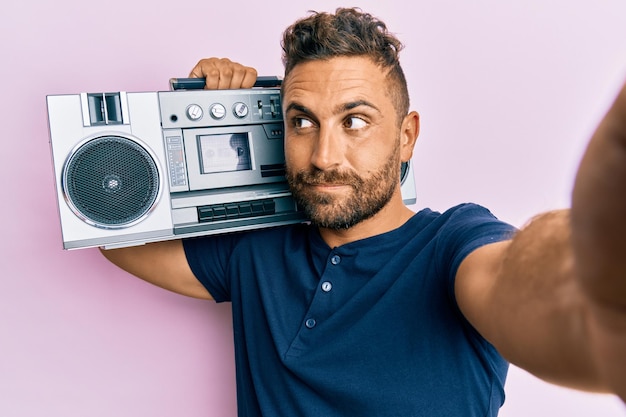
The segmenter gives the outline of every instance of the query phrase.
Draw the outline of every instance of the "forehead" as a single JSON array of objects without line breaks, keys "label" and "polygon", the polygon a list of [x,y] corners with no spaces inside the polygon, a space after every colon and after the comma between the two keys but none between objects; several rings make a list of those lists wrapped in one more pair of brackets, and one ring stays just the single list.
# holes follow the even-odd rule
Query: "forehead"
[{"label": "forehead", "polygon": [[285,103],[298,102],[307,102],[321,100],[336,104],[357,99],[365,99],[378,102],[389,101],[388,97],[385,93],[386,89],[386,75],[380,67],[367,57],[338,57],[325,60],[315,60],[299,64],[293,68],[284,81],[283,96]]}]

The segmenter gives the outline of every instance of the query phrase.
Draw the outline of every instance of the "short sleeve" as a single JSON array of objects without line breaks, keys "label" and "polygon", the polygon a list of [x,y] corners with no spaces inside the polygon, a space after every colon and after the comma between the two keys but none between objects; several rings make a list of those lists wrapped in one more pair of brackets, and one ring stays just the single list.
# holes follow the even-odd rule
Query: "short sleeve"
[{"label": "short sleeve", "polygon": [[188,263],[192,271],[196,277],[209,292],[216,302],[222,302],[231,300],[230,284],[228,276],[229,261],[241,234],[226,234],[222,235],[208,236],[196,238],[183,239],[183,246]]},{"label": "short sleeve", "polygon": [[448,292],[452,300],[456,303],[456,299],[454,295],[454,289],[456,274],[461,263],[471,252],[485,245],[511,239],[518,229],[498,219],[486,208],[476,204],[464,204],[455,207],[444,213],[444,217],[448,217],[437,240],[437,247],[436,251],[440,272],[447,278]]}]

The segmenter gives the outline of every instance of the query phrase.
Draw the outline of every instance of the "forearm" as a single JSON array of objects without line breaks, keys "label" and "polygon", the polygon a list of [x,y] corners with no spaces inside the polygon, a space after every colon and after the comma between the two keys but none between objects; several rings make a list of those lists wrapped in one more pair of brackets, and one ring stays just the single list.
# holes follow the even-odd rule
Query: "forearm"
[{"label": "forearm", "polygon": [[575,258],[576,275],[590,302],[592,315],[592,341],[598,366],[613,390],[626,400],[626,88],[624,88],[595,133],[584,156],[576,179],[572,204],[572,241]]},{"label": "forearm", "polygon": [[581,163],[574,188],[572,206],[572,241],[575,253],[577,274],[588,294],[599,303],[621,309],[626,309],[626,86],[599,126],[590,143]]},{"label": "forearm", "polygon": [[185,256],[181,241],[173,240],[117,249],[101,250],[102,254],[110,261],[122,269],[152,284],[171,291],[196,298],[211,299],[210,294],[195,277],[190,269]]},{"label": "forearm", "polygon": [[587,301],[575,276],[573,256],[570,240],[570,213],[567,209],[538,215],[520,231],[506,248],[492,294],[489,298],[491,306],[491,340],[505,357],[513,363],[547,381],[579,389],[594,391],[606,391],[608,387],[597,370],[593,360],[594,355],[590,342],[589,312]]}]

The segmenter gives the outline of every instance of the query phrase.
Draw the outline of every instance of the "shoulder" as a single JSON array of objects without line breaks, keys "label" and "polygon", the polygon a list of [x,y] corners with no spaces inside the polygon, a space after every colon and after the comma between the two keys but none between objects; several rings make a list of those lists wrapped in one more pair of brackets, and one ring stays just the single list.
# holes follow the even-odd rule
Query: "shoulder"
[{"label": "shoulder", "polygon": [[433,229],[440,239],[445,239],[460,243],[477,239],[480,240],[486,240],[481,244],[510,239],[516,231],[516,228],[505,222],[497,218],[490,210],[483,206],[473,203],[464,203],[450,208],[442,212],[433,211],[427,208],[420,211],[416,214],[413,223],[416,227]]},{"label": "shoulder", "polygon": [[463,203],[452,207],[441,213],[441,218],[447,221],[455,221],[464,222],[473,221],[477,222],[494,221],[498,221],[497,217],[487,208],[481,205],[474,203]]},{"label": "shoulder", "polygon": [[[441,274],[445,277],[448,286],[448,290],[454,300],[455,289],[458,279],[457,274],[460,270],[462,264],[467,267],[462,270],[467,271],[469,266],[471,271],[476,271],[475,265],[493,265],[492,260],[497,258],[496,251],[483,249],[489,247],[496,249],[492,245],[497,243],[510,241],[516,232],[516,228],[509,224],[499,219],[488,209],[478,204],[466,203],[451,208],[435,217],[427,226],[433,229],[431,233],[434,249],[432,261]],[[470,259],[476,262],[466,262]]]},{"label": "shoulder", "polygon": [[231,254],[238,249],[247,248],[254,248],[258,249],[267,248],[271,248],[291,242],[301,240],[303,236],[307,236],[310,232],[310,226],[306,224],[293,224],[289,225],[215,235],[204,236],[192,238],[184,239],[183,244],[185,251],[188,255],[197,252],[205,253],[226,254]]},{"label": "shoulder", "polygon": [[430,208],[424,208],[417,212],[414,217],[421,221],[428,221],[447,222],[451,220],[455,221],[465,221],[469,219],[488,220],[493,219],[497,219],[495,215],[487,208],[481,205],[474,203],[463,203],[449,208],[444,211],[437,211]]},{"label": "shoulder", "polygon": [[296,243],[308,240],[302,237],[307,233],[307,227],[303,225],[289,225],[272,228],[250,231],[198,237],[183,240],[183,246],[188,265],[196,278],[209,292],[216,301],[229,301],[231,297],[231,279],[239,273],[247,276],[252,269],[261,266],[279,264],[281,259],[292,255]]}]

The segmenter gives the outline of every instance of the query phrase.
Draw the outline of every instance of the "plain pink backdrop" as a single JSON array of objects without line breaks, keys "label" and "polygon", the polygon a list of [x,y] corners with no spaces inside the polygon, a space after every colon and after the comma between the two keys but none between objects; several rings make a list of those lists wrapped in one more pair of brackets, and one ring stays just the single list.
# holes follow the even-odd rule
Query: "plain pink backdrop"
[{"label": "plain pink backdrop", "polygon": [[[32,1],[5,4],[0,29],[0,78],[5,84],[0,102],[2,177],[0,267],[0,417],[96,417],[235,416],[235,390],[229,305],[216,305],[172,294],[134,279],[109,264],[94,250],[62,251],[48,139],[45,99],[46,94],[115,91],[151,91],[167,89],[169,77],[185,76],[198,59],[205,56],[227,56],[257,67],[262,75],[281,74],[279,40],[282,29],[309,9],[330,10],[345,4],[338,1],[297,2],[271,1],[214,2],[193,0],[178,3],[132,0],[97,3],[74,0]],[[626,4],[621,0],[533,0],[504,2],[496,0],[387,2],[364,0],[357,5],[384,19],[406,44],[403,60],[415,109],[422,114],[422,131],[414,158],[419,200],[415,208],[427,206],[440,210],[464,200],[488,205],[496,215],[519,226],[537,212],[567,206],[575,169],[589,135],[626,76]],[[508,398],[500,416],[625,416],[626,410],[614,397],[585,394],[548,385],[514,368],[507,384]]]}]

